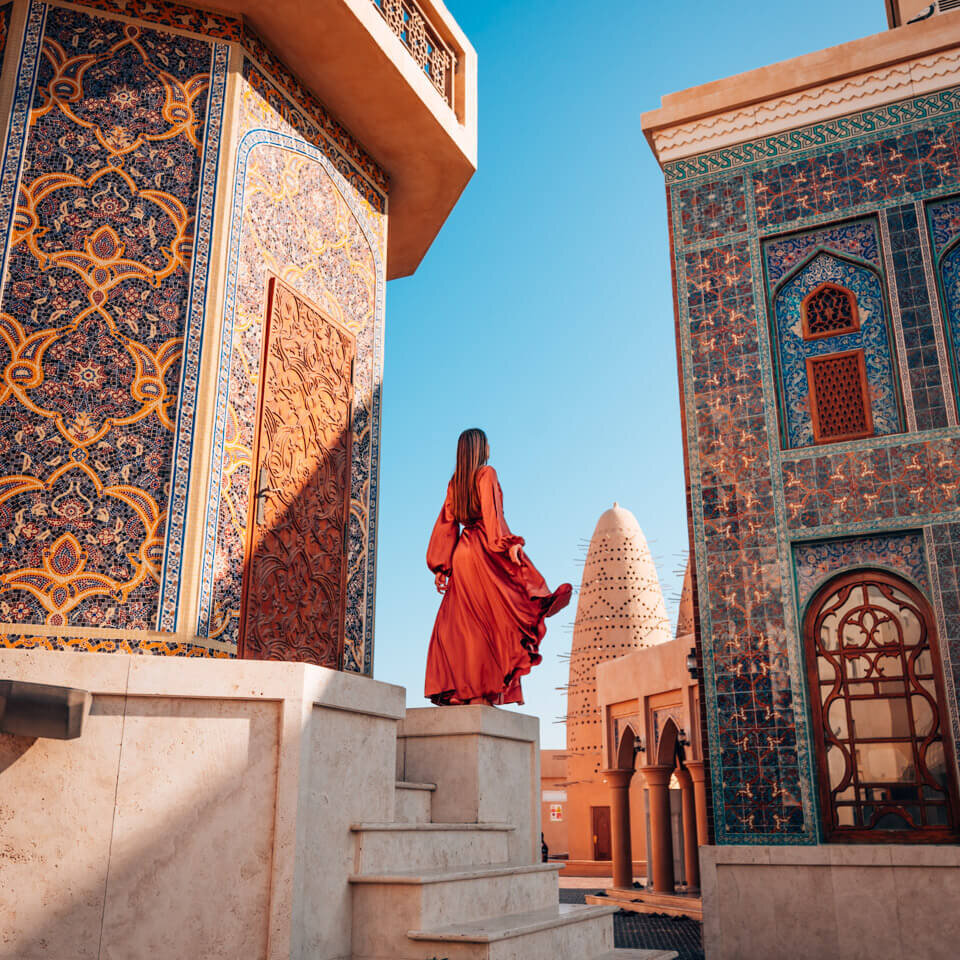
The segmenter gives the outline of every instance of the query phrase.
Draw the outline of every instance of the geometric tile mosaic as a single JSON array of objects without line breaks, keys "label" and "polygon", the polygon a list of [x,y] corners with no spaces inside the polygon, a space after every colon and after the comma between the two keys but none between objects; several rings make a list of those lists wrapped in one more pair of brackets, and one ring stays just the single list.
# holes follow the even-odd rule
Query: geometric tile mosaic
[{"label": "geometric tile mosaic", "polygon": [[923,223],[918,221],[916,204],[910,203],[888,209],[886,215],[889,232],[900,320],[903,331],[904,347],[917,430],[928,430],[950,425],[952,406],[949,396],[949,382],[945,387],[940,358],[940,325],[930,298],[930,286],[924,260]]},{"label": "geometric tile mosaic", "polygon": [[955,385],[960,382],[960,197],[952,197],[946,200],[928,203],[927,213],[936,273],[947,327],[948,339],[951,344],[951,361]]},{"label": "geometric tile mosaic", "polygon": [[[949,381],[944,382],[946,340],[940,317],[960,317],[960,264],[940,287],[941,304],[930,298],[937,287],[932,265],[960,230],[960,207],[946,203],[960,189],[960,89],[949,89],[666,164],[689,477],[689,517],[696,556],[715,841],[719,843],[818,843],[817,780],[806,702],[806,667],[797,620],[810,591],[833,572],[863,563],[899,571],[928,594],[933,606],[944,611],[946,649],[960,648],[960,442]],[[798,324],[800,300],[827,281],[853,292],[863,333],[843,332],[809,344],[833,341],[830,349],[805,348],[814,357],[853,348],[864,350],[875,436],[816,446],[810,445],[809,404],[784,413],[793,450],[780,446],[780,372],[789,386],[807,353],[782,349]],[[922,561],[929,551],[917,529],[931,526],[940,545],[935,578]],[[941,220],[930,218],[943,200]],[[798,382],[785,392],[799,397]],[[798,534],[817,542],[794,543]],[[922,203],[930,204],[924,225]]]}]

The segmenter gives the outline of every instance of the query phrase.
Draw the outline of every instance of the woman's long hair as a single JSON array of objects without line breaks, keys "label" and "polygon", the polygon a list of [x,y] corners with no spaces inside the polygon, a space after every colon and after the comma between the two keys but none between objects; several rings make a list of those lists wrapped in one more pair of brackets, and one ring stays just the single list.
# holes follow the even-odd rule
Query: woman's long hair
[{"label": "woman's long hair", "polygon": [[487,463],[489,456],[489,442],[483,430],[476,428],[471,428],[462,432],[458,440],[456,469],[452,479],[453,491],[453,510],[456,520],[460,523],[468,523],[477,520],[480,516],[481,510],[476,485],[476,473],[479,468]]}]

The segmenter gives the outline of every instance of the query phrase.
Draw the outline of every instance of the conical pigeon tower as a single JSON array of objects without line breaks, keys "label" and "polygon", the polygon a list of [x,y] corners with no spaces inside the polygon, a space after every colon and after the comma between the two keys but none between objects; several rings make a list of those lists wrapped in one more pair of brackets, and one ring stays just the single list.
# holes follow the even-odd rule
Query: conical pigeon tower
[{"label": "conical pigeon tower", "polygon": [[602,514],[593,533],[584,568],[574,628],[569,673],[567,725],[568,779],[574,784],[595,779],[604,765],[602,750],[602,724],[597,702],[596,667],[598,663],[617,658],[637,649],[671,640],[671,631],[655,566],[645,538],[633,514],[616,504]]}]

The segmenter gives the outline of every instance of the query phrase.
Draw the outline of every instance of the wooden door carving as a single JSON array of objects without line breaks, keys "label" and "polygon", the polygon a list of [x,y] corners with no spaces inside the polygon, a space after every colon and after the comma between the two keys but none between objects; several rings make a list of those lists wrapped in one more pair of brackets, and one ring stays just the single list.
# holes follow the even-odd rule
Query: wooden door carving
[{"label": "wooden door carving", "polygon": [[338,669],[341,664],[346,596],[352,433],[354,337],[279,279],[270,278],[260,371],[258,410],[251,464],[251,481],[240,632],[240,656],[255,659],[298,660]]}]

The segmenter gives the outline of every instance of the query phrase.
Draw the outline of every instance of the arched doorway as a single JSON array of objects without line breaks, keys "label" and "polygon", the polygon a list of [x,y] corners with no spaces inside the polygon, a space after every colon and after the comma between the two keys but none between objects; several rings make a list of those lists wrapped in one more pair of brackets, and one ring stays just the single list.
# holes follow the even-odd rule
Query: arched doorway
[{"label": "arched doorway", "polygon": [[951,743],[935,624],[928,602],[915,587],[898,577],[880,570],[860,570],[837,576],[822,587],[812,599],[804,621],[804,636],[818,761],[820,796],[825,839],[844,842],[941,842],[957,839],[958,818],[954,755]]}]

